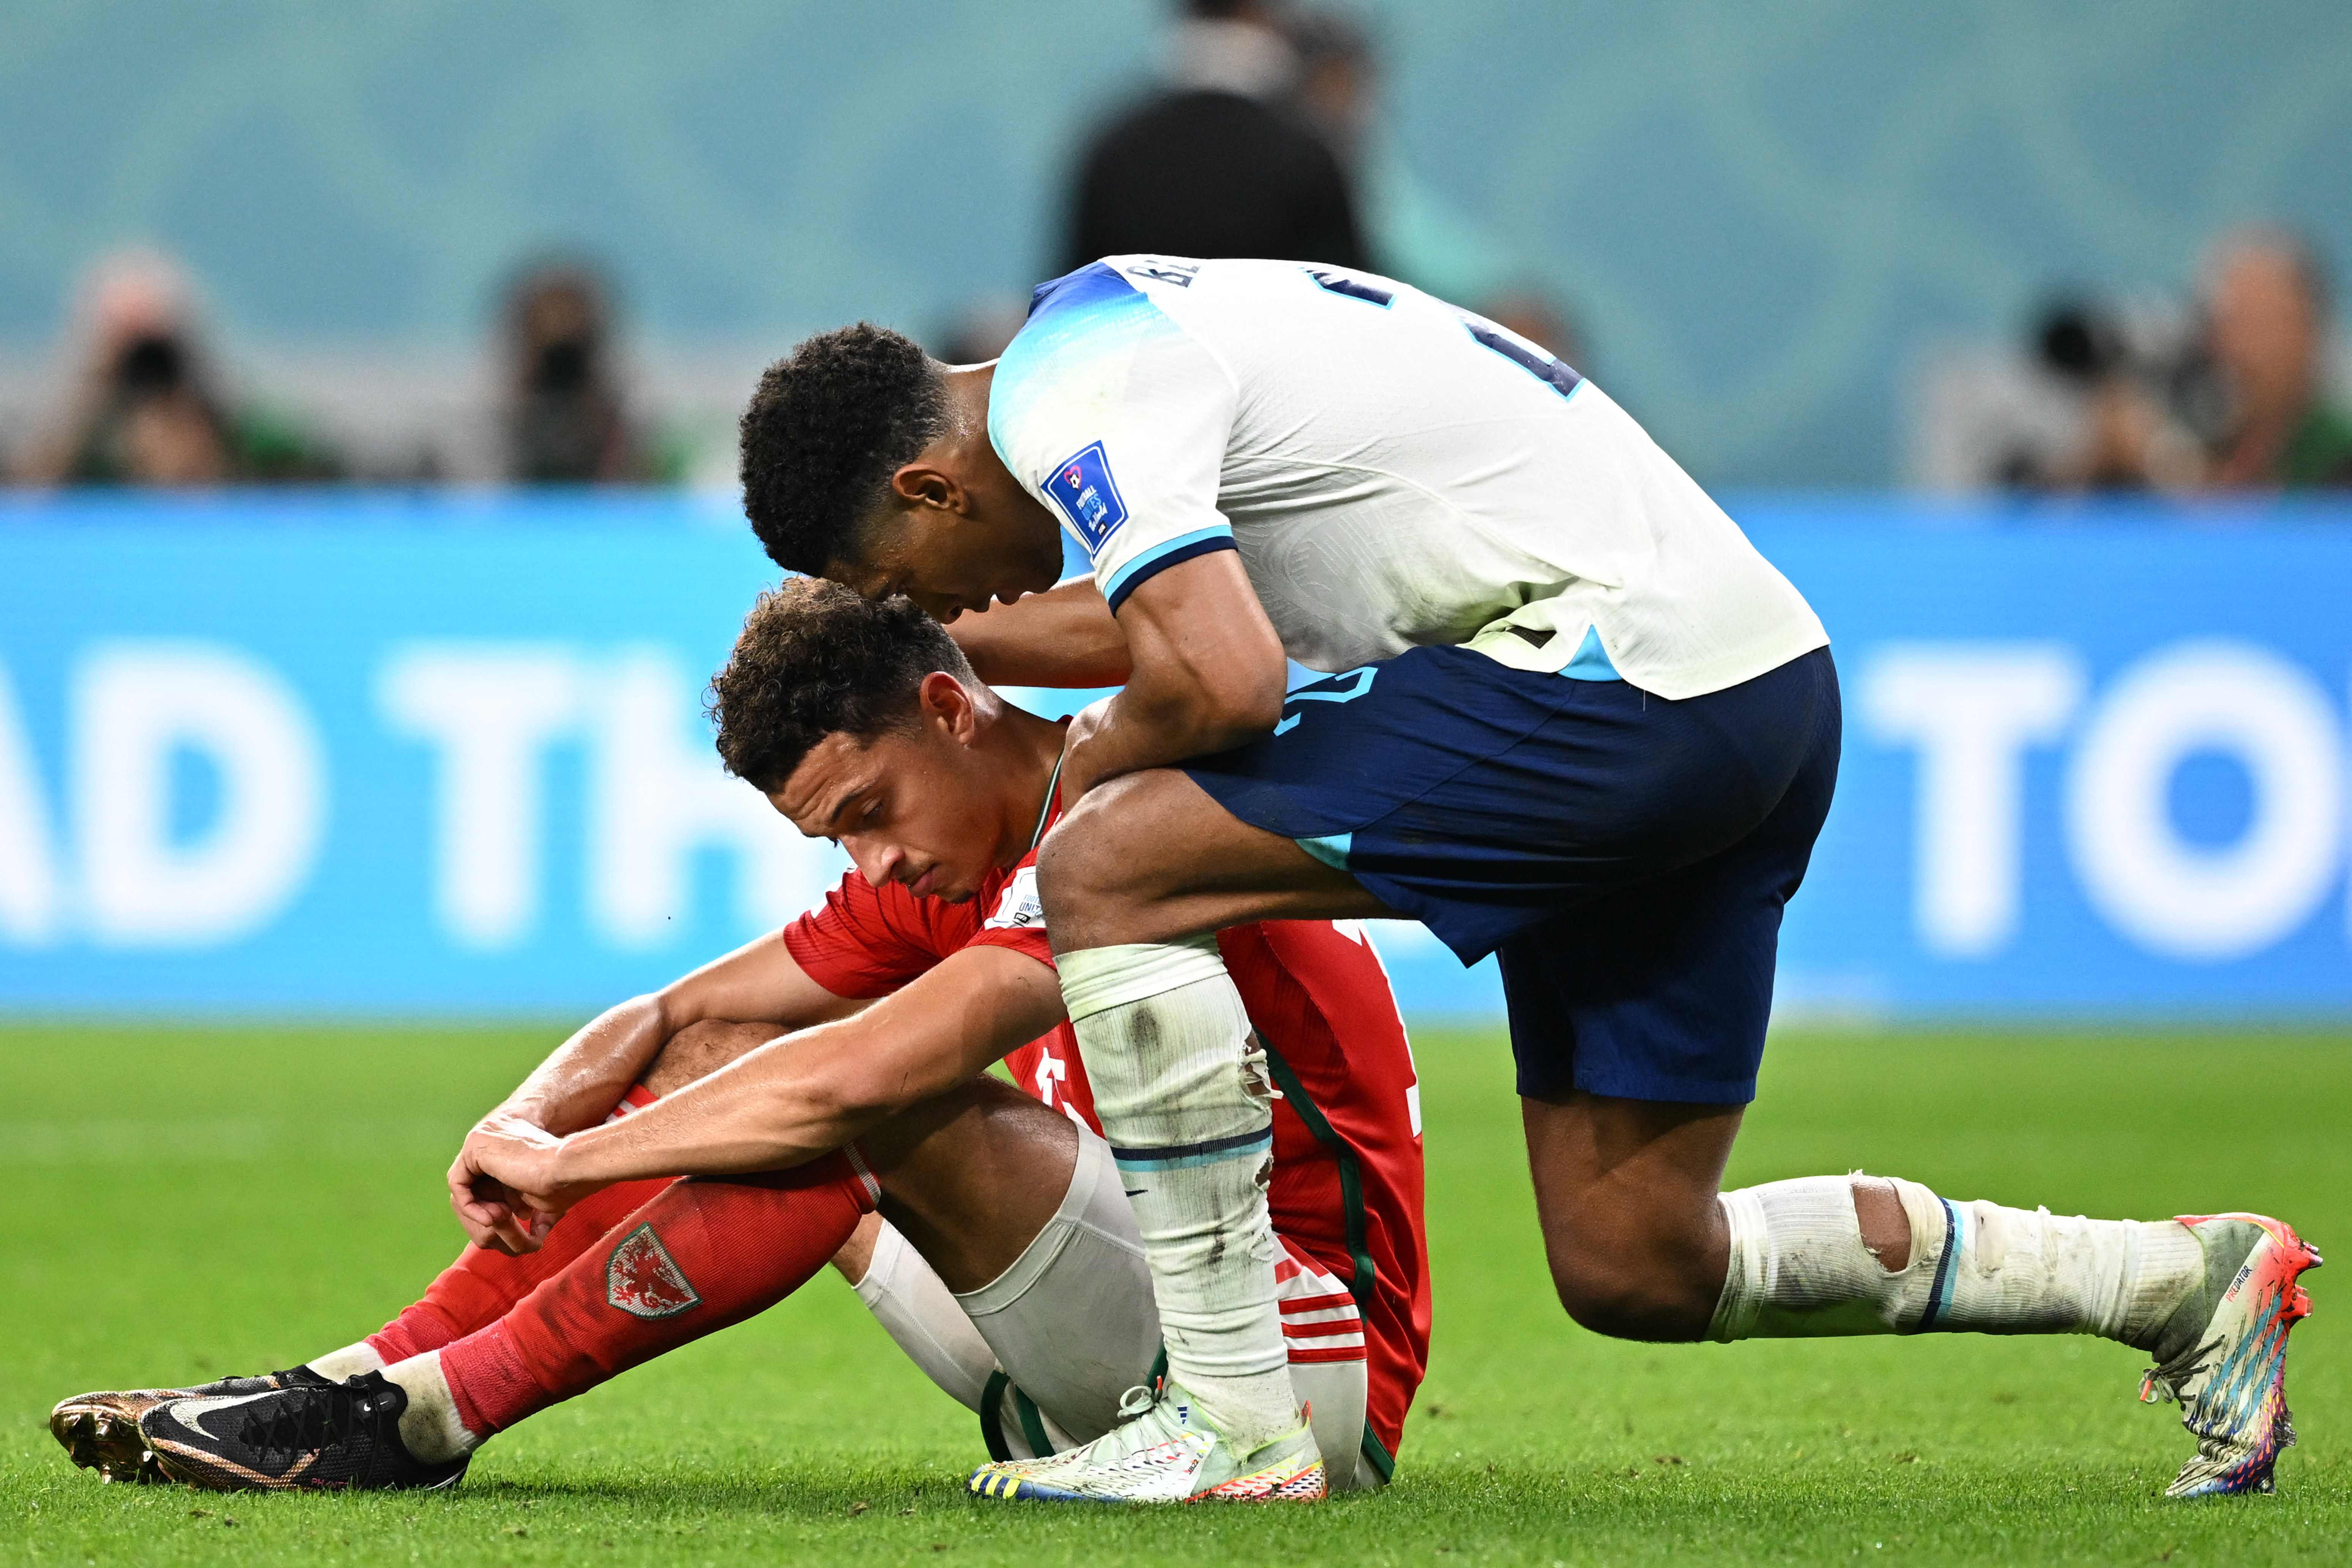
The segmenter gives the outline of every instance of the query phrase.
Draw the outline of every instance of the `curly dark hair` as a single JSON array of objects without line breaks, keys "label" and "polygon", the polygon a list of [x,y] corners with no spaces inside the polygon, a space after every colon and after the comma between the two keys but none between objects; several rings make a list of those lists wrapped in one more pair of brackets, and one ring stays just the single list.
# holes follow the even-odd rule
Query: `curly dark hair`
[{"label": "curly dark hair", "polygon": [[917,724],[916,697],[924,677],[940,670],[971,681],[973,673],[961,650],[941,626],[903,595],[870,602],[846,587],[804,576],[762,594],[748,616],[728,662],[711,679],[704,706],[717,729],[716,744],[727,771],[767,794],[781,788],[812,749],[830,734],[844,733],[862,742],[891,730],[912,730]]},{"label": "curly dark hair", "polygon": [[765,371],[740,421],[740,475],[746,514],[769,556],[786,571],[815,574],[847,555],[859,522],[882,498],[890,476],[948,427],[946,393],[936,368],[915,342],[887,329],[862,322],[808,338]]}]

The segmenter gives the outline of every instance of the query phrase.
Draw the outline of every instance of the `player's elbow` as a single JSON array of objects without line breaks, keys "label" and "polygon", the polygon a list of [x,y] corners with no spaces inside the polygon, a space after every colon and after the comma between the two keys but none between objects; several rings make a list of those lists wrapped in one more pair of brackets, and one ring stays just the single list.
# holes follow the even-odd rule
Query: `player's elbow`
[{"label": "player's elbow", "polygon": [[817,1089],[821,1112],[828,1121],[845,1126],[864,1127],[897,1115],[938,1091],[926,1074],[887,1059],[862,1061],[832,1075]]},{"label": "player's elbow", "polygon": [[1202,672],[1195,695],[1194,718],[1196,731],[1216,743],[1212,749],[1223,749],[1270,731],[1280,720],[1286,690],[1286,668],[1277,657],[1269,668],[1256,661]]}]

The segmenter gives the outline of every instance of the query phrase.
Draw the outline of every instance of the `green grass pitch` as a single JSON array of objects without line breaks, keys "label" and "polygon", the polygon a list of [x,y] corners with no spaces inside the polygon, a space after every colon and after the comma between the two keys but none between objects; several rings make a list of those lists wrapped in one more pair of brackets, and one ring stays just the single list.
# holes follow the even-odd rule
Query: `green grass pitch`
[{"label": "green grass pitch", "polygon": [[[458,1244],[438,1179],[463,1127],[555,1038],[554,1029],[15,1027],[0,1031],[7,1094],[0,1100],[0,1563],[1110,1563],[1222,1560],[1290,1563],[1988,1561],[2330,1562],[2352,1553],[2352,1289],[2313,1276],[2318,1314],[2296,1333],[2289,1387],[2305,1441],[2281,1461],[2279,1495],[2180,1506],[2158,1496],[2189,1447],[2172,1409],[2137,1406],[2137,1357],[2095,1340],[1962,1336],[1689,1347],[1614,1343],[1575,1329],[1551,1301],[1536,1240],[1503,1040],[1491,1034],[1421,1033],[1436,1301],[1435,1353],[1389,1495],[1309,1510],[1094,1510],[978,1504],[961,1494],[961,1473],[982,1456],[972,1421],[923,1382],[830,1273],[779,1310],[545,1415],[492,1444],[453,1495],[223,1497],[172,1489],[102,1488],[68,1465],[43,1425],[50,1403],[69,1392],[277,1367],[356,1338],[409,1300]],[[1783,1033],[1730,1173],[1734,1184],[1863,1166],[1922,1179],[1946,1194],[2107,1215],[2266,1207],[2352,1258],[2352,1035]]]}]

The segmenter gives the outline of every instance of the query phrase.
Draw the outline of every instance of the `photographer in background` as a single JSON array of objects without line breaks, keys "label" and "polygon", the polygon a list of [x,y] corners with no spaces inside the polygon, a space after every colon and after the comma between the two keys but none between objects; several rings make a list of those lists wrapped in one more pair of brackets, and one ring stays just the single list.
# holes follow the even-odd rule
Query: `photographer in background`
[{"label": "photographer in background", "polygon": [[2049,306],[2035,330],[2032,344],[2041,372],[2071,393],[2077,416],[2075,435],[2059,450],[2040,455],[2020,452],[2005,478],[2011,483],[2035,489],[2115,490],[2154,489],[2184,493],[2203,484],[2208,468],[2207,449],[2221,427],[2223,393],[2196,321],[2185,311],[2146,299],[2123,308],[2070,297]]},{"label": "photographer in background", "polygon": [[2216,248],[2207,268],[2204,290],[2210,350],[2231,392],[2231,417],[2215,451],[2208,483],[2219,488],[2352,486],[2352,418],[2326,399],[2323,380],[2330,300],[2324,264],[2311,245],[2282,230],[2253,227],[2228,237]]},{"label": "photographer in background", "polygon": [[545,262],[528,267],[509,289],[502,310],[507,478],[520,484],[627,483],[670,478],[630,419],[614,362],[612,310],[606,288],[589,268],[573,262]]},{"label": "photographer in background", "polygon": [[2267,227],[2240,230],[2216,244],[2205,267],[2198,310],[2188,313],[2148,303],[2125,309],[2068,300],[2047,311],[2035,333],[2036,356],[2043,372],[2073,391],[2080,411],[2080,435],[2064,457],[2037,461],[2021,455],[2008,478],[2011,483],[2067,489],[2155,489],[2175,492],[2352,485],[2352,421],[2324,395],[2329,289],[2316,252],[2294,236]]},{"label": "photographer in background", "polygon": [[177,264],[156,253],[138,252],[111,257],[93,269],[82,291],[72,393],[65,412],[47,437],[32,447],[16,478],[35,485],[121,485],[193,489],[237,482],[314,481],[340,477],[340,463],[289,426],[230,404],[204,350],[192,285]]}]

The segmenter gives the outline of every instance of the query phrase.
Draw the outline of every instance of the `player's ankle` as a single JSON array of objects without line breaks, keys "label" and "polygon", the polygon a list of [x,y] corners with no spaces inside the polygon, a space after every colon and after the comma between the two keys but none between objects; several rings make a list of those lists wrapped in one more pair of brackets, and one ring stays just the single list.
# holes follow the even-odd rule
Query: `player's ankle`
[{"label": "player's ankle", "polygon": [[2111,1337],[2138,1349],[2152,1350],[2169,1320],[2189,1299],[2204,1275],[2204,1247],[2196,1233],[2179,1220],[2137,1223],[2136,1255],[2126,1286],[2127,1296],[2122,1319]]},{"label": "player's ankle", "polygon": [[383,1370],[387,1364],[386,1360],[369,1341],[365,1340],[323,1354],[305,1364],[310,1371],[335,1382],[341,1382],[366,1373]]},{"label": "player's ankle", "polygon": [[1300,1410],[1286,1366],[1275,1372],[1230,1377],[1187,1373],[1175,1381],[1182,1394],[1192,1399],[1235,1451],[1245,1452],[1297,1429],[1301,1421]]},{"label": "player's ankle", "polygon": [[472,1453],[488,1435],[473,1431],[463,1420],[453,1391],[443,1371],[440,1353],[435,1351],[384,1368],[384,1377],[403,1389],[408,1400],[398,1423],[402,1444],[415,1459],[425,1464],[446,1463]]}]

